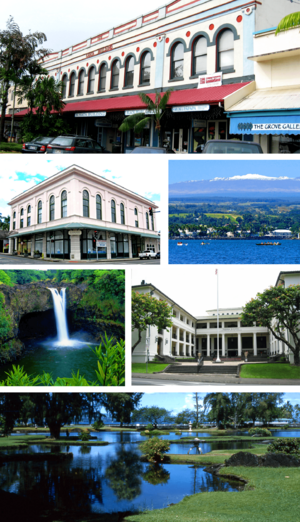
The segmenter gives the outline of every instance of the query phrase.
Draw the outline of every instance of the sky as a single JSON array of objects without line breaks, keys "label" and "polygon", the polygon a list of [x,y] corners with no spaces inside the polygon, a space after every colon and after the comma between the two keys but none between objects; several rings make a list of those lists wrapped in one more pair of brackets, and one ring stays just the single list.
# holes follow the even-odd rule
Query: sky
[{"label": "sky", "polygon": [[166,4],[163,0],[152,0],[150,4],[149,0],[110,0],[108,4],[103,1],[95,0],[89,0],[88,4],[83,4],[77,0],[53,0],[48,4],[42,4],[37,0],[32,0],[28,3],[18,0],[12,2],[1,2],[1,30],[5,30],[5,25],[10,15],[12,16],[24,34],[37,31],[46,33],[47,41],[42,47],[55,51],[59,51],[113,28],[128,22],[135,18],[148,13]]},{"label": "sky", "polygon": [[[0,182],[0,213],[4,216],[10,215],[10,207],[8,203],[12,198],[58,172],[74,164],[89,170],[134,192],[160,205],[160,192],[162,185],[162,172],[164,172],[165,186],[167,182],[167,170],[160,158],[149,158],[146,163],[143,157],[137,157],[122,159],[122,155],[103,154],[105,155],[63,155],[50,160],[48,155],[34,156],[1,155]],[[160,231],[159,212],[156,216],[158,230]]]},{"label": "sky", "polygon": [[254,174],[277,178],[282,177],[295,178],[300,177],[299,160],[289,159],[285,156],[284,160],[238,160],[226,158],[221,160],[203,160],[202,158],[195,160],[184,161],[172,160],[169,163],[169,184],[193,180],[205,180],[217,178],[224,178],[238,176],[244,176],[250,174]]},{"label": "sky", "polygon": [[219,308],[240,307],[270,286],[274,286],[280,271],[290,271],[298,268],[293,265],[220,265],[211,265],[187,266],[168,266],[168,270],[161,270],[157,267],[135,267],[132,271],[132,285],[140,285],[142,280],[151,283],[188,312],[196,317],[206,315],[206,310],[217,309],[217,277],[214,272],[218,267],[219,289]]}]

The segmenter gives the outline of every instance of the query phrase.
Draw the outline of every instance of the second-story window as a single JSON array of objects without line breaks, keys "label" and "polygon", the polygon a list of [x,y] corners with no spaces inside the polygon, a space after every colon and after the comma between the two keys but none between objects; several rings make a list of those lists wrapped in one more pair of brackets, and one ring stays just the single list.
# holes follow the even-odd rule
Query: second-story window
[{"label": "second-story window", "polygon": [[89,217],[89,195],[88,191],[84,190],[83,193],[83,216],[85,217]]},{"label": "second-story window", "polygon": [[53,194],[50,198],[50,210],[49,215],[50,221],[53,221],[55,218],[55,199]]},{"label": "second-story window", "polygon": [[151,57],[150,52],[146,52],[142,55],[141,62],[141,66],[140,83],[143,84],[150,84],[150,73],[151,61]]},{"label": "second-story window", "polygon": [[126,87],[130,87],[133,86],[134,78],[134,59],[133,57],[129,57],[126,61],[125,76],[125,85]]},{"label": "second-story window", "polygon": [[192,75],[201,75],[207,73],[207,42],[205,37],[199,37],[193,44],[193,62]]},{"label": "second-story window", "polygon": [[79,75],[78,86],[78,95],[83,95],[84,93],[84,85],[85,71],[83,70],[82,69]]},{"label": "second-story window", "polygon": [[111,89],[118,89],[119,84],[119,80],[120,64],[118,60],[115,60],[112,65],[111,87]]},{"label": "second-story window", "polygon": [[218,45],[217,43],[218,51],[218,71],[228,72],[234,69],[234,37],[233,32],[229,29],[224,29],[218,37]]},{"label": "second-story window", "polygon": [[175,44],[172,50],[171,57],[171,79],[176,79],[183,78],[184,53],[184,48],[182,43],[179,43]]},{"label": "second-story window", "polygon": [[103,64],[100,69],[99,78],[99,91],[105,91],[106,87],[106,81],[107,69],[107,65],[105,64]]},{"label": "second-story window", "polygon": [[41,199],[38,203],[38,224],[42,223],[42,202]]},{"label": "second-story window", "polygon": [[121,224],[125,225],[125,214],[124,205],[125,204],[121,203],[120,208],[120,212]]},{"label": "second-story window", "polygon": [[154,231],[154,217],[152,213],[151,219],[152,231]]},{"label": "second-story window", "polygon": [[146,227],[148,231],[149,229],[149,215],[147,211],[146,213]]},{"label": "second-story window", "polygon": [[101,196],[98,194],[96,197],[96,216],[98,220],[102,220],[102,207]]},{"label": "second-story window", "polygon": [[31,205],[28,205],[27,210],[27,226],[30,226],[31,224]]},{"label": "second-story window", "polygon": [[64,190],[61,195],[61,216],[62,218],[67,217],[67,192],[68,191]]},{"label": "second-story window", "polygon": [[23,207],[20,212],[20,228],[23,228],[24,223],[23,219],[24,213]]},{"label": "second-story window", "polygon": [[139,227],[138,218],[138,213],[137,208],[134,209],[135,223],[135,227],[137,228]]},{"label": "second-story window", "polygon": [[13,230],[17,229],[16,228],[16,220],[15,222],[16,218],[16,212],[13,212]]},{"label": "second-story window", "polygon": [[62,80],[62,97],[63,99],[66,98],[67,94],[67,74],[64,74]]},{"label": "second-story window", "polygon": [[113,199],[111,202],[111,221],[114,223],[116,223],[116,207],[115,202]]},{"label": "second-story window", "polygon": [[88,82],[88,93],[94,93],[95,81],[95,67],[91,67],[90,71],[89,69]]},{"label": "second-story window", "polygon": [[71,75],[70,79],[69,96],[74,96],[75,92],[75,73],[74,71]]}]

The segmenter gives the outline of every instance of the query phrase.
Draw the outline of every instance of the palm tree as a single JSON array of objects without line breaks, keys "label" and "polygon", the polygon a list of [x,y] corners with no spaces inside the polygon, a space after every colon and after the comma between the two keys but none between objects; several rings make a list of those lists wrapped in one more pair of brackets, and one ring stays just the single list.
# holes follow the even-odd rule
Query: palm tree
[{"label": "palm tree", "polygon": [[119,129],[122,132],[126,132],[132,129],[137,133],[139,133],[144,129],[146,125],[150,120],[154,119],[155,125],[155,129],[158,133],[160,146],[162,146],[161,137],[161,121],[164,115],[172,90],[173,89],[169,89],[163,94],[156,92],[154,102],[147,94],[143,93],[139,94],[140,99],[146,106],[146,112],[150,112],[152,115],[147,116],[143,113],[134,114],[125,118]]},{"label": "palm tree", "polygon": [[60,113],[66,104],[62,100],[62,89],[63,85],[61,81],[57,82],[55,80],[53,77],[40,77],[37,81],[34,89],[35,93],[35,105],[37,109],[37,112],[41,118],[41,116],[49,116],[52,111],[56,111]]},{"label": "palm tree", "polygon": [[299,27],[300,25],[300,12],[296,12],[288,15],[281,20],[278,25],[275,34],[276,35],[281,32],[287,31],[288,30],[292,28]]}]

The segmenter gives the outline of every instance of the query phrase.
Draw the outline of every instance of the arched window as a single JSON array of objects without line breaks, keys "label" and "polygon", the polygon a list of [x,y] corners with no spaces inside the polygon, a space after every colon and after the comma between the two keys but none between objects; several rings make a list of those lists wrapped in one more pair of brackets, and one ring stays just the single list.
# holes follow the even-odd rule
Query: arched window
[{"label": "arched window", "polygon": [[89,217],[89,195],[88,191],[84,190],[83,193],[83,216],[85,217]]},{"label": "arched window", "polygon": [[24,215],[24,211],[22,207],[21,209],[20,214],[22,217]]},{"label": "arched window", "polygon": [[149,229],[149,215],[147,211],[146,213],[146,227],[148,231]]},{"label": "arched window", "polygon": [[83,95],[84,93],[84,85],[85,71],[83,70],[82,69],[79,75],[78,86],[78,95]]},{"label": "arched window", "polygon": [[41,199],[38,203],[38,224],[42,223],[42,202]]},{"label": "arched window", "polygon": [[90,93],[94,93],[95,83],[95,67],[91,67],[89,71],[88,78],[88,87],[87,92]]},{"label": "arched window", "polygon": [[24,212],[23,208],[21,208],[20,213],[20,228],[23,228],[23,222],[24,224],[23,219]]},{"label": "arched window", "polygon": [[119,84],[119,80],[120,64],[118,60],[115,60],[112,65],[111,87],[111,89],[118,89]]},{"label": "arched window", "polygon": [[154,231],[154,217],[152,213],[151,219],[152,231]]},{"label": "arched window", "polygon": [[234,68],[234,37],[233,33],[230,29],[226,29],[221,32],[218,38],[218,42],[217,46],[218,50],[218,71],[229,72]]},{"label": "arched window", "polygon": [[55,199],[53,194],[50,198],[50,211],[49,213],[50,221],[53,221],[55,218]]},{"label": "arched window", "polygon": [[62,98],[66,98],[67,94],[67,74],[64,74],[62,80]]},{"label": "arched window", "polygon": [[182,43],[178,43],[173,46],[173,47],[171,55],[171,79],[182,78],[183,78],[183,74],[184,54],[184,47]]},{"label": "arched window", "polygon": [[67,217],[67,192],[68,191],[64,190],[61,195],[61,216],[62,218]]},{"label": "arched window", "polygon": [[146,52],[142,55],[141,62],[141,66],[140,83],[143,84],[150,84],[150,73],[151,61],[151,57],[150,52]]},{"label": "arched window", "polygon": [[133,86],[134,78],[134,59],[131,55],[126,61],[125,76],[125,86],[128,87]]},{"label": "arched window", "polygon": [[122,202],[120,205],[120,212],[121,224],[125,225],[125,214],[124,205]]},{"label": "arched window", "polygon": [[99,78],[99,91],[105,91],[106,87],[106,81],[107,69],[107,65],[105,64],[103,64],[100,69]]},{"label": "arched window", "polygon": [[69,92],[69,96],[74,96],[75,92],[75,72],[73,72],[70,77],[70,83]]},{"label": "arched window", "polygon": [[98,220],[102,220],[102,204],[101,197],[102,196],[98,195],[96,197],[96,216]]},{"label": "arched window", "polygon": [[138,227],[139,225],[138,222],[138,213],[137,208],[134,209],[135,223],[135,227],[139,228]]},{"label": "arched window", "polygon": [[114,223],[116,223],[116,207],[115,202],[113,199],[111,202],[111,221]]},{"label": "arched window", "polygon": [[31,205],[28,205],[27,209],[27,213],[30,214],[31,212]]},{"label": "arched window", "polygon": [[207,73],[207,42],[205,37],[201,36],[193,43],[193,64],[192,75],[199,75]]},{"label": "arched window", "polygon": [[31,205],[28,205],[27,210],[27,226],[30,226],[31,224]]}]

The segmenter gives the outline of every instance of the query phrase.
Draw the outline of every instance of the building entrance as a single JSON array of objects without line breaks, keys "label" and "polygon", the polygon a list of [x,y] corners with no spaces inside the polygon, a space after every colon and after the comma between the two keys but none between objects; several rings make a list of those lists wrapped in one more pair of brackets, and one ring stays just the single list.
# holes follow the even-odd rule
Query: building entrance
[{"label": "building entrance", "polygon": [[228,349],[227,352],[228,357],[237,357],[238,355],[238,341],[237,337],[228,337],[227,342]]}]

